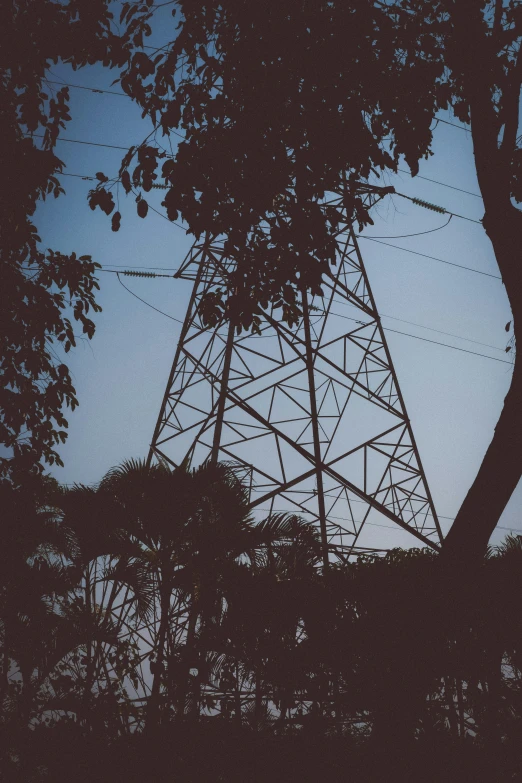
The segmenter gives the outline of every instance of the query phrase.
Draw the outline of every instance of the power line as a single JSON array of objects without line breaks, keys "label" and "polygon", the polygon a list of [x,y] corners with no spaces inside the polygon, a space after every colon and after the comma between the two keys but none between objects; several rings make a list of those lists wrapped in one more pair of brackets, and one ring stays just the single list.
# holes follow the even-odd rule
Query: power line
[{"label": "power line", "polygon": [[[149,203],[147,201],[148,208],[167,221],[171,224],[182,229],[187,232],[189,231],[181,224],[175,221],[171,220],[156,209]],[[58,176],[71,176],[81,178],[85,180],[98,181],[96,177],[85,177],[82,175],[74,174],[70,174],[63,172],[58,174]],[[76,142],[81,143],[89,144],[91,142]],[[68,142],[73,140],[61,139]],[[133,189],[132,194],[137,195]],[[109,146],[107,145],[96,145],[99,146]],[[118,148],[121,149],[128,149],[126,148]]]},{"label": "power line", "polygon": [[86,86],[69,83],[68,82],[46,79],[45,81],[50,84],[70,87],[72,88],[84,90],[96,93],[113,95],[126,98],[130,98],[126,93],[89,86]]},{"label": "power line", "polygon": [[420,340],[435,344],[458,351],[478,356],[499,362],[504,363],[511,365],[512,363],[506,360],[503,360],[496,357],[491,357],[487,355],[458,347],[446,344],[423,337],[418,336],[403,332],[393,329],[386,327],[387,331],[411,337]]},{"label": "power line", "polygon": [[[102,267],[99,271],[129,276],[149,278],[164,278],[173,279],[176,275],[160,274],[147,270],[153,270],[174,271],[174,268],[147,267],[132,267],[120,265],[110,265],[120,268],[110,269]],[[388,318],[421,328],[469,342],[502,352],[504,352],[504,349],[453,333],[451,333],[404,319],[381,313],[381,317]],[[332,315],[359,323],[364,323],[357,319],[332,312]],[[389,331],[414,337],[417,337],[408,333],[400,332],[387,327]],[[464,350],[441,343],[435,343],[447,347],[451,347],[457,350]],[[344,304],[350,306],[346,303],[340,302],[334,299],[334,304]],[[494,359],[494,357],[487,357],[482,354],[475,354],[489,358]],[[132,271],[134,270],[146,270],[144,271]]]},{"label": "power line", "polygon": [[[453,333],[451,333],[415,322],[401,318],[393,316],[380,312],[380,316],[408,324],[420,328],[426,329],[437,333],[442,334],[479,345],[503,352],[506,350],[490,344],[486,344],[482,342]],[[333,299],[332,301],[336,304],[345,306],[346,307],[353,307],[355,306],[341,300]],[[356,318],[352,320],[359,322]]]},{"label": "power line", "polygon": [[[153,278],[158,277],[173,279],[176,275],[160,274],[154,274],[149,270],[169,271],[176,272],[175,268],[120,265],[110,264],[115,269],[109,269],[103,266],[100,271],[116,273],[120,270],[120,273],[128,276],[145,277]],[[387,318],[445,335],[495,350],[504,352],[504,349],[467,337],[428,326],[427,325],[383,313],[380,313],[381,317]],[[362,323],[357,319],[332,313],[338,317],[343,317],[358,323]],[[343,305],[349,307],[348,303],[343,302],[333,299],[333,303]],[[145,270],[143,273],[131,271],[132,270]]]},{"label": "power line", "polygon": [[438,212],[442,214],[447,214],[454,217],[478,224],[482,226],[482,222],[481,221],[457,214],[437,205],[427,202],[416,197],[412,197],[401,193],[395,190],[395,194],[410,201],[418,206]]},{"label": "power line", "polygon": [[359,238],[376,239],[387,239],[406,238],[418,236],[427,234],[435,232],[445,228],[449,223],[453,216],[451,213],[449,219],[442,225],[436,228],[424,231],[409,234],[405,235],[399,235],[379,237],[367,237],[361,234],[355,235]]},{"label": "power line", "polygon": [[[120,270],[121,269],[139,270],[143,270],[147,271],[149,270],[168,271],[175,273],[179,270],[174,267],[161,267],[140,265],[136,265],[132,266],[120,264],[106,264],[108,265],[101,265],[107,268],[109,267]],[[168,277],[175,277],[175,274],[171,275]]]},{"label": "power line", "polygon": [[[499,362],[511,365],[511,362],[493,357],[484,354],[453,346],[444,343],[397,330],[386,327],[388,332],[396,333],[443,347],[477,356]],[[170,319],[179,323],[184,322],[160,310],[133,292],[121,281],[120,276],[121,272],[116,271],[116,274],[121,285],[132,295],[150,308]],[[331,312],[333,316],[353,321],[357,319]]]},{"label": "power line", "polygon": [[[103,147],[122,150],[127,152],[133,144],[128,146],[130,147],[126,147],[102,143],[98,143],[82,140],[74,140],[62,137],[58,137],[56,141],[61,141],[65,142],[81,144],[92,146]],[[26,137],[33,138],[33,137],[40,138],[45,138],[44,134],[32,133],[30,134],[26,134],[25,133]]]},{"label": "power line", "polygon": [[461,125],[458,125],[455,123],[450,122],[441,118],[435,117],[436,122],[439,123],[439,122],[454,127],[458,129],[466,132],[470,132],[472,130],[471,129]]},{"label": "power line", "polygon": [[[152,270],[167,271],[171,271],[175,273],[177,269],[173,267],[159,267],[140,265],[135,265],[133,266],[125,264],[126,265],[118,264],[110,264],[101,266],[105,269],[109,267],[119,270],[146,270],[144,271]],[[174,275],[168,275],[168,277],[174,277]]]},{"label": "power line", "polygon": [[66,176],[80,178],[83,180],[90,181],[96,181],[98,180],[94,177],[86,175],[77,174],[65,172],[61,172],[57,175],[60,176]]},{"label": "power line", "polygon": [[126,291],[146,305],[154,310],[160,314],[178,323],[183,324],[183,321],[172,316],[157,308],[136,294],[125,285],[122,281],[120,277],[120,273],[116,272],[117,276],[120,283]]},{"label": "power line", "polygon": [[[71,88],[84,90],[100,94],[108,94],[133,100],[132,97],[123,92],[89,86],[73,84],[68,82],[46,79],[46,83],[57,85],[66,86]],[[480,199],[483,198],[479,194],[451,185],[433,179],[422,175],[416,175],[416,178],[425,180],[444,187],[476,197]],[[438,122],[443,122],[463,130],[468,130],[443,120],[436,118]],[[399,168],[398,171],[409,175],[410,177],[414,178],[410,171]],[[170,129],[172,133],[184,139],[185,137],[177,131]],[[149,46],[143,47],[157,51],[163,47],[157,48]],[[472,220],[459,215],[454,215],[463,219]]]},{"label": "power line", "polygon": [[[513,531],[522,533],[522,529],[498,525],[494,529]],[[390,526],[367,522],[364,524],[370,524],[374,526],[383,527],[395,530],[403,530],[398,526]],[[330,519],[335,519],[339,521],[352,522],[349,518],[337,516],[327,515]],[[450,521],[454,521],[455,517],[445,515],[437,514],[438,518]],[[357,498],[350,498],[350,503],[358,503],[367,504],[367,501]],[[261,493],[265,490],[258,490],[252,487],[251,492]],[[262,511],[268,511],[270,514],[270,510],[265,508],[258,508]],[[313,512],[304,511],[303,513],[313,514]],[[324,493],[329,497],[328,492]],[[284,510],[279,510],[280,512],[284,512]],[[279,512],[274,509],[273,511]]]},{"label": "power line", "polygon": [[478,341],[473,339],[464,337],[459,335],[420,324],[396,317],[381,313],[381,317],[383,317],[402,322],[432,331],[441,334],[459,339],[496,350],[498,351],[505,352],[505,349]]},{"label": "power line", "polygon": [[159,274],[154,272],[140,271],[133,271],[129,269],[125,269],[115,270],[101,267],[98,271],[108,273],[121,274],[125,276],[135,277],[142,278],[167,278],[172,279],[175,275]]},{"label": "power line", "polygon": [[[386,237],[372,237],[361,234],[358,235],[358,238],[372,241],[412,254],[471,272],[496,279],[502,280],[501,276],[479,270],[463,265],[416,251],[410,249],[397,246],[385,241],[380,240]],[[73,173],[65,172],[61,172],[58,176],[68,176],[82,179],[88,181],[98,181],[95,177]],[[427,232],[421,232],[418,234],[411,234],[393,237],[387,237],[385,238],[407,238],[439,230],[445,227],[447,223],[445,225]],[[168,220],[167,218],[152,207],[149,207],[155,211],[162,217]],[[90,144],[88,142],[77,142],[82,143]],[[174,224],[179,226],[179,224],[175,223]]]},{"label": "power line", "polygon": [[[503,363],[511,365],[511,362],[494,357],[489,356],[484,354],[453,346],[437,341],[431,340],[427,338],[407,333],[387,327],[386,326],[386,331],[399,334],[434,344],[454,350],[467,353]],[[356,321],[356,319],[331,311],[331,315],[348,320]]]},{"label": "power line", "polygon": [[425,258],[449,265],[471,272],[496,279],[502,280],[501,276],[489,273],[452,262],[436,257],[416,251],[398,246],[392,244],[384,241],[381,241],[377,238],[364,235],[359,235],[359,238],[377,242],[377,243],[419,256]]},{"label": "power line", "polygon": [[[390,526],[368,521],[363,524],[382,528],[389,529],[400,532],[407,532],[398,525]],[[327,514],[327,518],[339,521],[350,522],[357,524],[361,524],[361,520],[352,520],[345,517],[335,516]],[[292,513],[287,510],[281,509],[272,509],[255,507],[257,510],[270,513]],[[522,529],[513,528],[504,526],[497,525],[495,530],[507,530],[513,532],[518,532],[522,533]],[[454,517],[445,517],[441,515],[436,515],[441,519],[454,520]],[[315,516],[313,512],[302,510],[299,512]],[[350,502],[357,502],[364,503],[365,501],[352,499],[351,497]],[[380,551],[389,551],[384,549]]]},{"label": "power line", "polygon": [[422,179],[438,185],[470,195],[480,199],[482,199],[482,196],[476,193],[459,188],[455,186],[432,179],[425,176],[417,175],[412,175],[410,171],[404,169],[398,168],[397,171],[403,173],[407,174],[413,179]]},{"label": "power line", "polygon": [[[107,94],[126,98],[130,100],[133,100],[132,96],[126,94],[126,93],[88,86],[78,85],[66,82],[46,79],[46,83],[70,87],[71,88],[79,89],[101,94]],[[177,131],[171,128],[170,132],[184,140],[185,140],[185,136]],[[144,47],[147,48],[154,48],[152,47]]]},{"label": "power line", "polygon": [[[159,216],[171,224],[176,226],[182,229],[188,233],[189,229],[185,229],[185,227],[179,223],[171,220],[166,216],[156,209],[150,204],[147,202],[149,208]],[[136,192],[131,188],[133,195],[137,196]]]}]

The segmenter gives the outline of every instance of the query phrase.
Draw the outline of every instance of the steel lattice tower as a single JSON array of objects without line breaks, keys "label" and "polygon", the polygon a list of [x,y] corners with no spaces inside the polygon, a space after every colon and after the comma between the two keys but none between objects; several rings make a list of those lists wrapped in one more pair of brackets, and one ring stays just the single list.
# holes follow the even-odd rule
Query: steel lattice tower
[{"label": "steel lattice tower", "polygon": [[[211,329],[202,324],[199,305],[206,294],[219,286],[226,286],[230,262],[223,253],[223,237],[194,244],[176,276],[195,281],[151,445],[149,459],[165,459],[170,465],[200,464],[207,459],[233,461],[245,470],[249,483],[252,510],[266,517],[268,512],[292,511],[318,523],[326,563],[329,551],[343,557],[376,546],[379,530],[374,525],[394,523],[407,531],[422,545],[437,547],[442,538],[440,527],[407,412],[350,217],[342,209],[342,193],[330,200],[344,215],[337,234],[337,263],[323,279],[323,296],[311,298],[302,291],[302,317],[297,328],[290,329],[273,310],[265,312],[260,334],[237,334],[227,321]],[[372,203],[380,197],[370,188],[365,198]]]}]

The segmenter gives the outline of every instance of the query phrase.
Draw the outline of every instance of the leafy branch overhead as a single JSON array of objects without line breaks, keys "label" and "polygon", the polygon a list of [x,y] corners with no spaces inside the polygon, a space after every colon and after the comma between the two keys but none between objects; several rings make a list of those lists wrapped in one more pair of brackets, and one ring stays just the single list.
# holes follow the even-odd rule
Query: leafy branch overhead
[{"label": "leafy branch overhead", "polygon": [[[101,60],[108,66],[123,66],[126,57],[123,41],[112,32],[113,17],[107,0],[82,0],[69,4],[42,0],[36,5],[30,0],[17,0],[2,18],[1,32],[0,101],[2,108],[2,157],[3,186],[0,193],[0,209],[2,216],[0,262],[0,389],[1,395],[0,444],[5,448],[0,463],[0,477],[8,477],[14,483],[27,483],[31,473],[42,469],[41,461],[62,464],[56,446],[65,441],[67,424],[64,411],[78,404],[68,367],[55,351],[61,344],[66,354],[77,344],[73,325],[76,321],[87,339],[95,333],[92,314],[101,310],[94,299],[98,286],[95,276],[97,266],[88,255],[66,254],[43,248],[32,218],[39,202],[51,194],[56,198],[64,193],[59,177],[64,165],[53,152],[60,133],[70,119],[68,87],[56,89],[46,82],[47,70],[60,60],[76,68]],[[30,136],[34,133],[43,135],[43,141]]]},{"label": "leafy branch overhead", "polygon": [[[156,166],[164,154],[152,142],[139,148],[140,159],[131,176],[128,170],[135,152],[130,151],[119,173],[126,192],[141,188],[147,192],[159,174],[168,188],[163,204],[171,221],[182,218],[195,238],[225,236],[228,255],[238,265],[222,303],[223,312],[247,328],[261,302],[285,302],[285,317],[296,318],[297,304],[285,297],[287,283],[296,291],[303,283],[315,294],[333,257],[331,238],[336,228],[336,211],[318,211],[317,204],[326,194],[346,186],[353,200],[352,211],[360,227],[372,221],[357,194],[356,182],[396,169],[402,155],[415,175],[421,159],[430,155],[434,114],[451,106],[461,121],[469,120],[469,97],[463,77],[464,51],[459,43],[456,16],[447,0],[339,3],[291,0],[267,6],[242,0],[179,0],[174,9],[170,43],[159,50],[142,49],[143,37],[150,35],[155,6],[125,4],[120,15],[131,38],[139,33],[139,43],[130,47],[128,60],[120,76],[121,87],[151,119],[156,130],[178,144],[174,155]],[[498,134],[507,110],[500,96],[515,67],[514,51],[520,34],[520,11],[515,3],[507,3],[498,22],[496,73]],[[519,150],[511,149],[513,197],[519,193]],[[482,0],[484,18],[493,24],[493,3]],[[490,36],[486,23],[480,33]]]},{"label": "leafy branch overhead", "polygon": [[[179,22],[161,30],[168,43],[157,51],[130,44],[128,58],[120,76],[121,87],[151,119],[155,132],[172,138],[178,149],[161,164],[161,177],[167,190],[163,204],[170,220],[184,219],[191,234],[208,242],[219,236],[230,264],[228,286],[207,307],[210,318],[229,317],[239,329],[253,327],[262,307],[282,307],[282,318],[292,324],[299,316],[300,289],[304,287],[316,295],[333,259],[332,243],[337,217],[334,210],[321,208],[328,193],[343,194],[360,229],[371,220],[358,194],[358,183],[396,171],[402,156],[415,176],[421,159],[431,155],[432,133],[439,111],[451,109],[457,118],[470,124],[477,175],[485,209],[482,225],[490,238],[513,313],[515,341],[522,319],[522,268],[519,261],[522,215],[515,203],[521,198],[522,146],[519,128],[522,75],[522,15],[520,3],[510,0],[360,0],[345,2],[290,0],[269,4],[238,0],[178,0]],[[446,547],[457,559],[479,557],[522,473],[522,364],[515,364],[512,387],[482,466],[447,539]],[[132,25],[148,36],[155,7],[141,5],[132,11]],[[131,12],[129,3],[122,12],[125,19]],[[473,548],[466,545],[472,528]]]}]

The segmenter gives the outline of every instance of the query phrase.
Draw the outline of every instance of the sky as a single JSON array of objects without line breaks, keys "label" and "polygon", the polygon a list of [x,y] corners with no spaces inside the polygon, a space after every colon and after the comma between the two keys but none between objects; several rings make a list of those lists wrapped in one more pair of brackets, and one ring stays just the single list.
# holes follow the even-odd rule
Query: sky
[{"label": "sky", "polygon": [[[510,335],[504,329],[512,314],[488,238],[479,222],[484,213],[475,174],[471,136],[456,119],[442,113],[440,117],[461,127],[439,122],[434,131],[433,156],[420,164],[419,176],[412,179],[404,162],[399,175],[386,176],[380,184],[393,184],[398,192],[430,202],[471,220],[454,217],[444,229],[448,216],[424,209],[399,196],[387,196],[373,212],[374,225],[364,230],[360,246],[441,524],[446,533],[475,475],[494,430],[511,378],[510,356],[504,352]],[[81,406],[69,417],[69,438],[59,450],[66,466],[50,470],[61,483],[96,483],[109,468],[129,458],[146,457],[182,325],[141,302],[123,287],[114,273],[99,272],[101,313],[95,316],[96,333],[92,341],[80,340],[67,359]],[[162,214],[150,211],[145,221],[137,217],[135,201],[120,189],[117,203],[122,216],[121,231],[112,233],[109,220],[100,210],[90,211],[86,193],[95,184],[73,175],[92,176],[99,170],[112,177],[117,171],[124,151],[95,144],[128,148],[144,139],[151,127],[129,98],[71,87],[71,120],[61,137],[93,144],[57,141],[57,156],[66,164],[61,181],[67,195],[41,203],[35,218],[44,246],[66,253],[89,254],[106,268],[159,267],[175,271],[191,246],[191,237],[165,219],[161,191],[149,193],[149,203]],[[139,297],[175,319],[183,319],[192,285],[187,280],[122,278],[122,282]],[[91,88],[118,92],[117,73],[96,65],[76,72],[59,64],[49,73],[49,79]],[[522,488],[518,486],[490,541],[498,545],[511,528],[522,530],[520,507]],[[416,543],[393,526],[376,531],[375,541],[383,548]],[[158,137],[170,152],[169,142]],[[480,274],[453,265],[479,270]]]}]

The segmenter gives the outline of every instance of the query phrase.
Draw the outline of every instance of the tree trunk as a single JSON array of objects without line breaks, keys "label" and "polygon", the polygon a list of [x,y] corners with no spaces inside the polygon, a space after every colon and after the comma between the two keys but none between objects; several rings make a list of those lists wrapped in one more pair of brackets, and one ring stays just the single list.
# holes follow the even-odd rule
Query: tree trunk
[{"label": "tree trunk", "polygon": [[256,731],[260,731],[261,717],[263,713],[263,697],[260,670],[261,668],[259,660],[256,665],[255,674],[255,719]]},{"label": "tree trunk", "polygon": [[[85,727],[89,732],[92,727],[91,702],[94,677],[93,644],[90,638],[86,642],[86,676],[83,697],[83,704],[85,719]],[[94,627],[93,609],[91,599],[91,590],[90,565],[87,563],[85,573],[85,602],[87,614],[92,631]]]},{"label": "tree trunk", "polygon": [[[445,540],[443,551],[446,558],[455,561],[479,562],[485,554],[489,539],[495,528],[502,513],[518,483],[522,472],[522,363],[519,359],[515,364],[512,381],[491,441],[475,479]],[[515,327],[515,336],[522,346],[522,214],[503,199],[506,209],[499,214],[496,208],[493,214],[487,209],[484,224],[493,247],[511,305]],[[492,200],[492,196],[488,194],[487,202]]]},{"label": "tree trunk", "polygon": [[[522,338],[522,213],[511,204],[511,165],[518,132],[522,70],[522,57],[519,53],[517,65],[501,83],[502,99],[497,110],[494,100],[498,75],[498,54],[502,44],[497,36],[501,26],[502,4],[498,5],[500,16],[495,15],[494,29],[486,33],[480,4],[473,0],[459,0],[454,6],[452,17],[455,32],[454,55],[462,68],[462,83],[470,108],[470,120],[477,177],[485,208],[483,224],[492,245],[512,311],[515,339]],[[485,555],[489,539],[520,478],[522,470],[522,366],[519,360],[515,365],[512,382],[490,444],[474,481],[446,538],[443,553],[446,561],[476,563]]]},{"label": "tree trunk", "polygon": [[189,611],[185,649],[185,654],[186,658],[183,664],[179,687],[179,693],[177,701],[177,721],[183,721],[185,716],[185,708],[187,696],[189,689],[190,671],[194,654],[194,645],[196,632],[197,620],[199,612],[199,603],[197,595],[197,589],[195,586],[193,594],[193,599]]},{"label": "tree trunk", "polygon": [[158,725],[159,717],[160,696],[161,682],[163,670],[164,650],[168,626],[171,593],[170,584],[166,584],[162,580],[160,596],[160,609],[161,615],[154,675],[153,683],[148,704],[146,723],[146,730],[149,731]]}]

